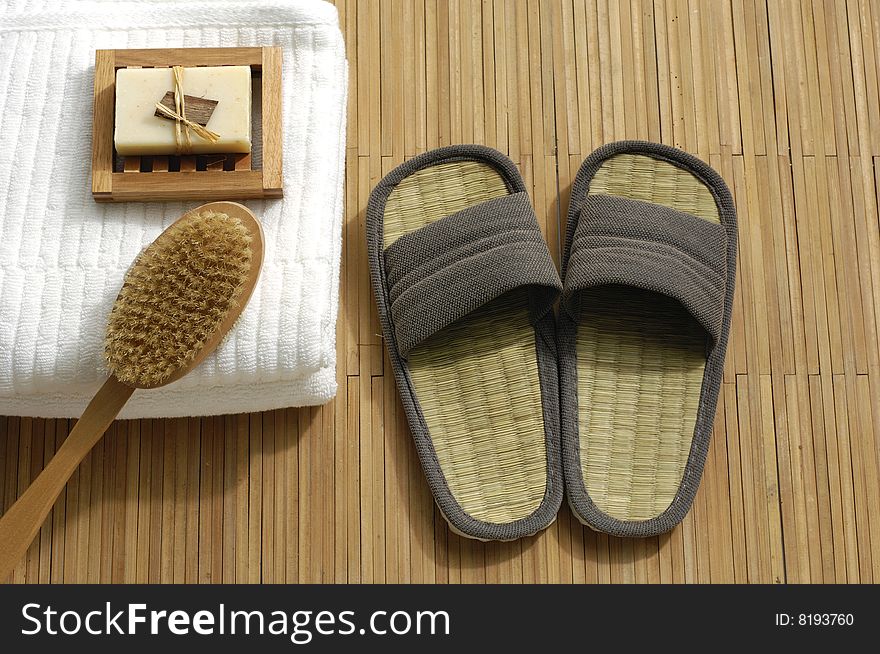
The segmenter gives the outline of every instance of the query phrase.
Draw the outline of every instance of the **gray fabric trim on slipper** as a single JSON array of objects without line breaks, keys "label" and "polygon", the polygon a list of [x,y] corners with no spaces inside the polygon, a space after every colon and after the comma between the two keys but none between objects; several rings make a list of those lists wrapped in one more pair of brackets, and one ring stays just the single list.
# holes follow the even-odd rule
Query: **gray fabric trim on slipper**
[{"label": "gray fabric trim on slipper", "polygon": [[535,323],[549,311],[562,288],[558,273],[548,251],[526,193],[520,192],[474,205],[402,236],[386,249],[384,254],[392,322],[401,356],[433,334],[506,292],[527,285],[532,287],[533,307],[539,313],[531,317]]},{"label": "gray fabric trim on slipper", "polygon": [[[711,167],[693,156],[670,146],[640,141],[621,141],[600,147],[584,161],[572,186],[563,259],[563,309],[558,320],[563,458],[567,497],[575,515],[591,528],[617,536],[646,537],[670,531],[685,517],[697,492],[708,450],[730,329],[737,253],[736,211],[727,185]],[[644,520],[621,520],[607,515],[594,504],[584,484],[580,455],[576,342],[579,290],[607,284],[641,287],[678,299],[711,335],[691,447],[681,483],[669,507],[656,517]],[[639,154],[659,159],[691,173],[708,187],[716,202],[721,224],[715,225],[664,207],[618,197],[588,196],[591,180],[605,161],[618,154]],[[686,221],[674,227],[670,221],[681,217]],[[589,224],[581,225],[583,216],[589,216]]]},{"label": "gray fabric trim on slipper", "polygon": [[718,343],[721,335],[726,281],[726,261],[727,240],[725,227],[664,206],[616,196],[590,195],[586,200],[578,218],[570,249],[563,305],[575,319],[579,314],[579,308],[572,305],[579,296],[578,291],[605,284],[619,284],[643,288],[678,299]]},{"label": "gray fabric trim on slipper", "polygon": [[[562,287],[528,200],[525,185],[515,165],[500,152],[480,145],[457,145],[432,150],[403,163],[385,176],[373,190],[367,209],[367,241],[372,285],[385,341],[400,395],[420,461],[435,501],[453,530],[462,535],[482,540],[511,540],[536,533],[553,523],[563,497],[560,452],[559,397],[555,318],[550,308]],[[501,524],[478,520],[466,513],[449,490],[413,387],[404,352],[459,315],[467,315],[467,308],[514,287],[528,284],[530,313],[534,328],[546,452],[546,490],[538,508],[523,519]],[[511,196],[475,205],[399,238],[385,251],[383,241],[383,223],[387,198],[401,181],[420,170],[443,163],[470,160],[488,164],[502,176]],[[483,251],[473,260],[481,265],[472,266],[453,257],[446,258],[429,244],[436,239],[465,251],[480,252],[472,243],[481,236],[501,253],[508,247],[508,255],[499,256]],[[405,287],[426,281],[426,297],[408,300]],[[480,280],[481,287],[467,290],[473,298],[458,297],[465,280]],[[489,233],[481,232],[478,224],[466,227],[472,217],[495,228]],[[442,297],[443,284],[450,284],[445,296],[452,308],[441,308],[437,300]],[[443,267],[447,262],[452,269],[458,268],[456,276],[445,276]],[[497,278],[489,284],[481,282],[488,276]]]}]

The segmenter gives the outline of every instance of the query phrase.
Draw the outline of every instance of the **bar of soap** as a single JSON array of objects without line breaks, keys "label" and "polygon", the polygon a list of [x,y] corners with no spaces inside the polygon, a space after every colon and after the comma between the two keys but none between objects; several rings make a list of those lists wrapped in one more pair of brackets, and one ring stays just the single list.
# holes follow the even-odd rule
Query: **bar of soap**
[{"label": "bar of soap", "polygon": [[[179,154],[175,137],[175,120],[155,116],[156,105],[168,91],[174,88],[172,68],[122,68],[117,71],[116,84],[115,128],[114,137],[116,150],[121,156]],[[251,149],[251,71],[249,66],[185,67],[183,79],[184,94],[219,101],[205,127],[221,136],[215,144],[189,130],[192,147],[188,152],[194,154],[219,153],[249,153]]]}]

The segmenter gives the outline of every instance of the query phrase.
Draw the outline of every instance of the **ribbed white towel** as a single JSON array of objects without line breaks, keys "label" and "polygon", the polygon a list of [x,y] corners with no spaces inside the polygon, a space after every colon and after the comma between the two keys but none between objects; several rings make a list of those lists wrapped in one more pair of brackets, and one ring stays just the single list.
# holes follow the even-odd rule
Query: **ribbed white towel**
[{"label": "ribbed white towel", "polygon": [[136,392],[120,416],[129,418],[220,414],[324,403],[335,395],[335,346],[344,172],[347,65],[335,7],[319,0],[140,2],[87,0],[8,0],[0,3],[0,134],[4,140],[0,160],[0,415],[78,417],[106,376],[102,343],[106,319],[127,268],[139,252],[178,216],[198,203],[149,203],[95,204],[90,193],[91,112],[95,49],[118,48],[276,45],[283,47],[284,199],[245,202],[262,221],[266,239],[265,261],[260,281],[239,322],[215,354],[182,380],[162,389]]}]

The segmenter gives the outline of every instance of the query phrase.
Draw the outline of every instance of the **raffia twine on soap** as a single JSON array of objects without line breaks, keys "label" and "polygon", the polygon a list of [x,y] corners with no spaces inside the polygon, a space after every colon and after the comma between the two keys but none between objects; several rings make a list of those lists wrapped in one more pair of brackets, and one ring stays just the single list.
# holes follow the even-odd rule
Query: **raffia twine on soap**
[{"label": "raffia twine on soap", "polygon": [[183,88],[183,66],[172,66],[174,81],[174,94],[175,110],[169,109],[160,103],[156,103],[156,109],[165,116],[175,121],[175,141],[178,154],[188,154],[192,148],[192,141],[190,135],[190,130],[203,139],[215,143],[220,139],[219,135],[203,126],[187,119],[185,98]]}]

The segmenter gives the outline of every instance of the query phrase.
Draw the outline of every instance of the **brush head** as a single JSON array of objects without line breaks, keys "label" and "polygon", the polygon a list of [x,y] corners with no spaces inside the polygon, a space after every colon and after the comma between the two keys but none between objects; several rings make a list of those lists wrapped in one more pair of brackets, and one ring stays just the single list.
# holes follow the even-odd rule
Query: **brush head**
[{"label": "brush head", "polygon": [[109,369],[122,383],[139,388],[153,388],[175,381],[197,365],[213,350],[238,317],[253,290],[262,260],[262,238],[259,224],[245,207],[234,203],[220,202],[202,206],[188,213],[169,227],[139,255],[128,272],[110,315],[105,341],[105,353]]}]

